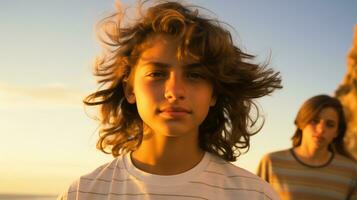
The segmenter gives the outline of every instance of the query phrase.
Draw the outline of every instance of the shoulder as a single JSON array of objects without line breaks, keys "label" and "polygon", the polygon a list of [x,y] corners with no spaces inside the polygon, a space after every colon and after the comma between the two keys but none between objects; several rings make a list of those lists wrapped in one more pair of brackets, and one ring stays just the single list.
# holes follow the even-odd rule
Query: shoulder
[{"label": "shoulder", "polygon": [[272,152],[265,155],[267,157],[274,158],[278,158],[282,157],[291,156],[291,149],[284,149],[286,150],[281,150]]},{"label": "shoulder", "polygon": [[233,189],[241,190],[241,192],[249,193],[249,195],[256,196],[260,198],[267,199],[278,199],[277,194],[273,190],[269,184],[256,175],[248,171],[222,159],[216,156],[212,155],[211,157],[211,161],[206,170],[206,172],[210,174],[213,178],[216,183],[219,181],[224,184],[222,187]]},{"label": "shoulder", "polygon": [[284,169],[292,167],[296,162],[293,155],[292,154],[291,149],[285,149],[287,150],[274,151],[276,152],[269,153],[263,156],[258,165],[256,171],[257,175],[261,177],[263,179],[268,182],[272,182],[272,176],[282,169]]},{"label": "shoulder", "polygon": [[107,189],[107,187],[113,180],[113,174],[123,174],[121,171],[125,169],[122,162],[122,158],[121,156],[119,157],[114,159],[110,162],[102,165],[97,168],[91,172],[81,176],[71,184],[66,194],[62,195],[67,197],[62,199],[75,199],[76,195],[78,195],[78,193],[86,193],[87,191],[91,191],[94,189],[99,192],[99,191],[105,193]]},{"label": "shoulder", "polygon": [[341,155],[336,153],[333,160],[331,164],[335,166],[341,168],[339,169],[343,170],[352,171],[350,172],[356,175],[357,173],[357,162],[353,160]]},{"label": "shoulder", "polygon": [[293,157],[291,151],[291,149],[284,149],[286,150],[282,150],[273,152],[266,154],[262,157],[261,161],[267,161],[284,160],[291,160]]},{"label": "shoulder", "polygon": [[96,179],[100,179],[107,180],[110,178],[114,171],[123,169],[125,168],[123,165],[122,161],[122,157],[121,156],[119,157],[112,160],[112,161],[102,165],[98,167],[94,170],[91,172],[84,175],[79,178],[82,179],[90,179],[88,180]]},{"label": "shoulder", "polygon": [[211,155],[211,161],[206,171],[214,173],[219,174],[226,177],[232,177],[239,176],[243,178],[251,179],[255,179],[259,180],[261,179],[248,171],[222,159],[214,155]]},{"label": "shoulder", "polygon": [[335,153],[335,155],[334,160],[340,163],[342,163],[347,164],[351,166],[356,167],[357,163],[357,161],[355,161],[351,159],[337,153]]}]

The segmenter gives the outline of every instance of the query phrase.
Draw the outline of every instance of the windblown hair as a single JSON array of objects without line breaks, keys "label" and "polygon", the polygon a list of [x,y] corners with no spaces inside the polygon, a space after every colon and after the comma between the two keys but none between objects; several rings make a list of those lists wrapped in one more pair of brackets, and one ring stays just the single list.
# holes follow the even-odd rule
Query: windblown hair
[{"label": "windblown hair", "polygon": [[345,149],[343,139],[345,135],[347,127],[342,104],[340,102],[337,98],[331,97],[327,95],[317,95],[307,100],[301,107],[296,117],[294,122],[297,128],[292,138],[293,147],[301,146],[302,137],[303,137],[302,133],[302,129],[307,125],[312,122],[312,120],[316,119],[321,111],[326,108],[333,108],[337,112],[338,116],[338,134],[336,138],[332,142],[329,146],[329,150],[336,152],[347,157],[352,158],[349,154]]},{"label": "windblown hair", "polygon": [[104,30],[99,39],[105,44],[103,55],[98,60],[95,66],[95,75],[99,77],[98,81],[101,85],[98,91],[86,97],[84,103],[91,106],[101,106],[101,123],[97,148],[116,157],[122,153],[135,150],[141,143],[143,136],[143,122],[139,115],[135,104],[128,104],[124,94],[125,84],[145,47],[145,42],[156,34],[170,35],[179,39],[178,56],[190,56],[201,62],[208,74],[208,78],[213,86],[214,94],[217,99],[215,106],[210,108],[208,115],[199,128],[199,147],[205,151],[210,152],[228,161],[235,161],[244,149],[248,150],[250,145],[250,137],[261,129],[262,125],[255,129],[258,118],[252,117],[250,112],[252,108],[256,108],[259,116],[259,111],[253,99],[268,95],[278,88],[282,87],[279,72],[275,72],[266,66],[251,63],[255,56],[243,52],[233,44],[231,34],[218,20],[206,18],[200,15],[199,7],[185,6],[177,2],[165,2],[153,5],[144,11],[142,9],[146,1],[139,6],[142,15],[132,23],[127,23],[124,19],[125,12],[120,8],[116,13],[102,20],[99,24],[100,30]]}]

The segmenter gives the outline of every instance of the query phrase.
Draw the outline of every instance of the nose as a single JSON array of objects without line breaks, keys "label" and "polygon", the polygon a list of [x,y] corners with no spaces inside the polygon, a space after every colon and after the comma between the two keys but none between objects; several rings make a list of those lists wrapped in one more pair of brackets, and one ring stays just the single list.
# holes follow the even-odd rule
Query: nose
[{"label": "nose", "polygon": [[319,133],[325,132],[324,131],[326,127],[325,121],[324,123],[321,119],[320,121],[317,125],[316,123],[316,131]]},{"label": "nose", "polygon": [[166,80],[165,85],[165,98],[169,101],[173,102],[178,100],[182,100],[185,99],[185,87],[184,82],[178,73],[172,72],[171,72],[168,79]]}]

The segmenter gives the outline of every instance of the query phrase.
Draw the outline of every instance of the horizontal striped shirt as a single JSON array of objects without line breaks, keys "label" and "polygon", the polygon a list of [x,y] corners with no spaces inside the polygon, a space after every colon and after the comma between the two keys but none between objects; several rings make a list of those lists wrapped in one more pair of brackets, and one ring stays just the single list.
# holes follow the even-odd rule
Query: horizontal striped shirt
[{"label": "horizontal striped shirt", "polygon": [[324,165],[317,167],[308,166],[297,159],[292,150],[291,149],[268,154],[264,156],[259,165],[257,174],[272,185],[282,200],[295,200],[299,199],[310,200],[316,200],[320,199],[329,200],[344,200],[349,199],[357,200],[356,186],[357,182],[357,164],[353,161],[346,158],[338,154],[333,154],[333,155],[329,162]]},{"label": "horizontal striped shirt", "polygon": [[129,153],[115,159],[111,162],[100,167],[91,173],[81,177],[71,185],[68,191],[57,199],[63,200],[114,200],[118,199],[133,200],[145,199],[150,200],[162,200],[166,199],[181,200],[223,200],[228,199],[255,200],[277,200],[278,196],[270,186],[259,177],[226,161],[209,153],[205,153],[203,159],[193,168],[181,174],[165,176],[149,174],[135,167],[131,161]]}]

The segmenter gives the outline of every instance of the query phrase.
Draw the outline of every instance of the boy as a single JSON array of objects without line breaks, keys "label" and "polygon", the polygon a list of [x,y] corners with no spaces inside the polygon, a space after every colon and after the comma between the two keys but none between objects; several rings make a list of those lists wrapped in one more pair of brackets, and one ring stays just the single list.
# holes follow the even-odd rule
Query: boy
[{"label": "boy", "polygon": [[233,44],[230,33],[222,27],[217,20],[202,18],[197,10],[192,10],[175,1],[153,5],[134,23],[124,23],[122,11],[103,20],[101,24],[104,29],[104,34],[101,39],[107,46],[104,54],[95,67],[96,73],[102,84],[100,90],[88,96],[84,102],[88,105],[98,105],[101,109],[101,123],[100,136],[97,147],[104,152],[112,154],[116,159],[109,163],[82,177],[71,185],[67,193],[58,199],[236,199],[278,199],[269,185],[256,176],[230,163],[238,157],[241,149],[249,148],[249,139],[255,132],[247,128],[256,122],[249,114],[253,99],[270,94],[275,88],[281,88],[279,73],[275,73],[270,69],[248,62],[254,57],[243,52]]}]

